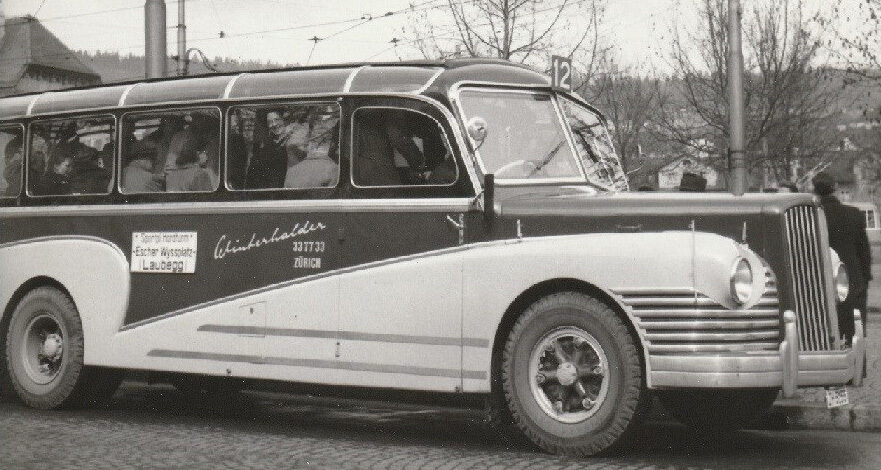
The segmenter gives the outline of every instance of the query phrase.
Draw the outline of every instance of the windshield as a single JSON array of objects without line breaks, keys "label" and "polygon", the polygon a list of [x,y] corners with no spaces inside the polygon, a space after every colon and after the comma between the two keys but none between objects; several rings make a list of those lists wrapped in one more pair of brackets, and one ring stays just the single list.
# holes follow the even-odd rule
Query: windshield
[{"label": "windshield", "polygon": [[572,132],[576,148],[589,181],[597,185],[617,191],[628,191],[628,182],[618,157],[614,149],[607,127],[596,113],[572,100],[562,96],[560,101],[564,114]]},{"label": "windshield", "polygon": [[480,142],[476,142],[479,157],[485,172],[495,174],[496,180],[540,180],[557,179],[584,181],[584,177],[569,142],[550,95],[545,93],[479,90],[463,90],[460,97],[466,120],[477,117],[486,121],[487,136]]}]

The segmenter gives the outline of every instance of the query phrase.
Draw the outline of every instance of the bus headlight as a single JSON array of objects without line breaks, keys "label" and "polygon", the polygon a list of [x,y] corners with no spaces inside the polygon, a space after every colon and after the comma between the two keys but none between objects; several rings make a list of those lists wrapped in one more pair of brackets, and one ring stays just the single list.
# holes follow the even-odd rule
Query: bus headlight
[{"label": "bus headlight", "polygon": [[749,262],[744,258],[738,257],[732,267],[732,273],[730,279],[730,290],[732,298],[739,304],[745,304],[751,297],[753,289],[753,271]]},{"label": "bus headlight", "polygon": [[845,266],[837,252],[830,247],[829,247],[834,284],[839,302],[843,302],[847,297],[849,293],[849,277]]},{"label": "bus headlight", "polygon": [[839,302],[844,302],[849,293],[849,277],[844,263],[839,262],[833,269],[833,277],[837,295]]}]

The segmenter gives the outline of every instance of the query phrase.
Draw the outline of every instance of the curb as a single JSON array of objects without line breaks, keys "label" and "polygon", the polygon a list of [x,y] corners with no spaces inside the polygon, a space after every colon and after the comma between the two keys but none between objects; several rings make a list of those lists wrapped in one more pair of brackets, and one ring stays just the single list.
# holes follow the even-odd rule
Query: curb
[{"label": "curb", "polygon": [[782,399],[775,402],[772,412],[785,415],[791,429],[799,429],[838,430],[851,431],[881,431],[881,405],[848,405],[830,409],[826,407],[825,403],[807,402],[796,399]]}]

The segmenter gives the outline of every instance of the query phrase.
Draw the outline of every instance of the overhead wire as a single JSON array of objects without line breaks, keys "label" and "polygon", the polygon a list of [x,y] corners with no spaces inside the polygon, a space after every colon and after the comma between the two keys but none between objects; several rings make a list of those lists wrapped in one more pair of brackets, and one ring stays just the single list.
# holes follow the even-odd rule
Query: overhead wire
[{"label": "overhead wire", "polygon": [[[364,61],[369,61],[374,58],[387,52],[394,50],[401,45],[409,45],[421,41],[429,39],[455,39],[455,37],[436,35],[431,35],[406,41],[400,41],[396,42],[390,47],[384,49],[367,57]],[[557,10],[563,6],[558,4],[553,6],[542,9],[535,10],[533,14],[539,14]],[[455,26],[445,30],[440,30],[441,34],[446,34],[453,33],[458,30]],[[490,26],[492,23],[488,21],[486,22],[470,25],[472,27]],[[584,3],[585,0],[580,0],[572,4],[579,4]],[[475,2],[480,0],[471,0]],[[466,3],[466,1],[462,1],[461,3]]]}]

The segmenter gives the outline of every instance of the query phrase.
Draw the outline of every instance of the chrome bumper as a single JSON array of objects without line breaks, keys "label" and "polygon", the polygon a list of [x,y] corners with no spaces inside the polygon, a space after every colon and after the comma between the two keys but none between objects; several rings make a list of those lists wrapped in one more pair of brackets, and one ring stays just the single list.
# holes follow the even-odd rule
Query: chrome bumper
[{"label": "chrome bumper", "polygon": [[784,314],[784,338],[777,352],[741,352],[726,354],[649,355],[649,387],[654,388],[781,388],[785,397],[793,396],[797,387],[851,384],[856,387],[862,386],[865,355],[865,340],[860,312],[855,310],[855,332],[850,349],[836,351],[798,352],[798,338],[794,312],[787,310]]}]

